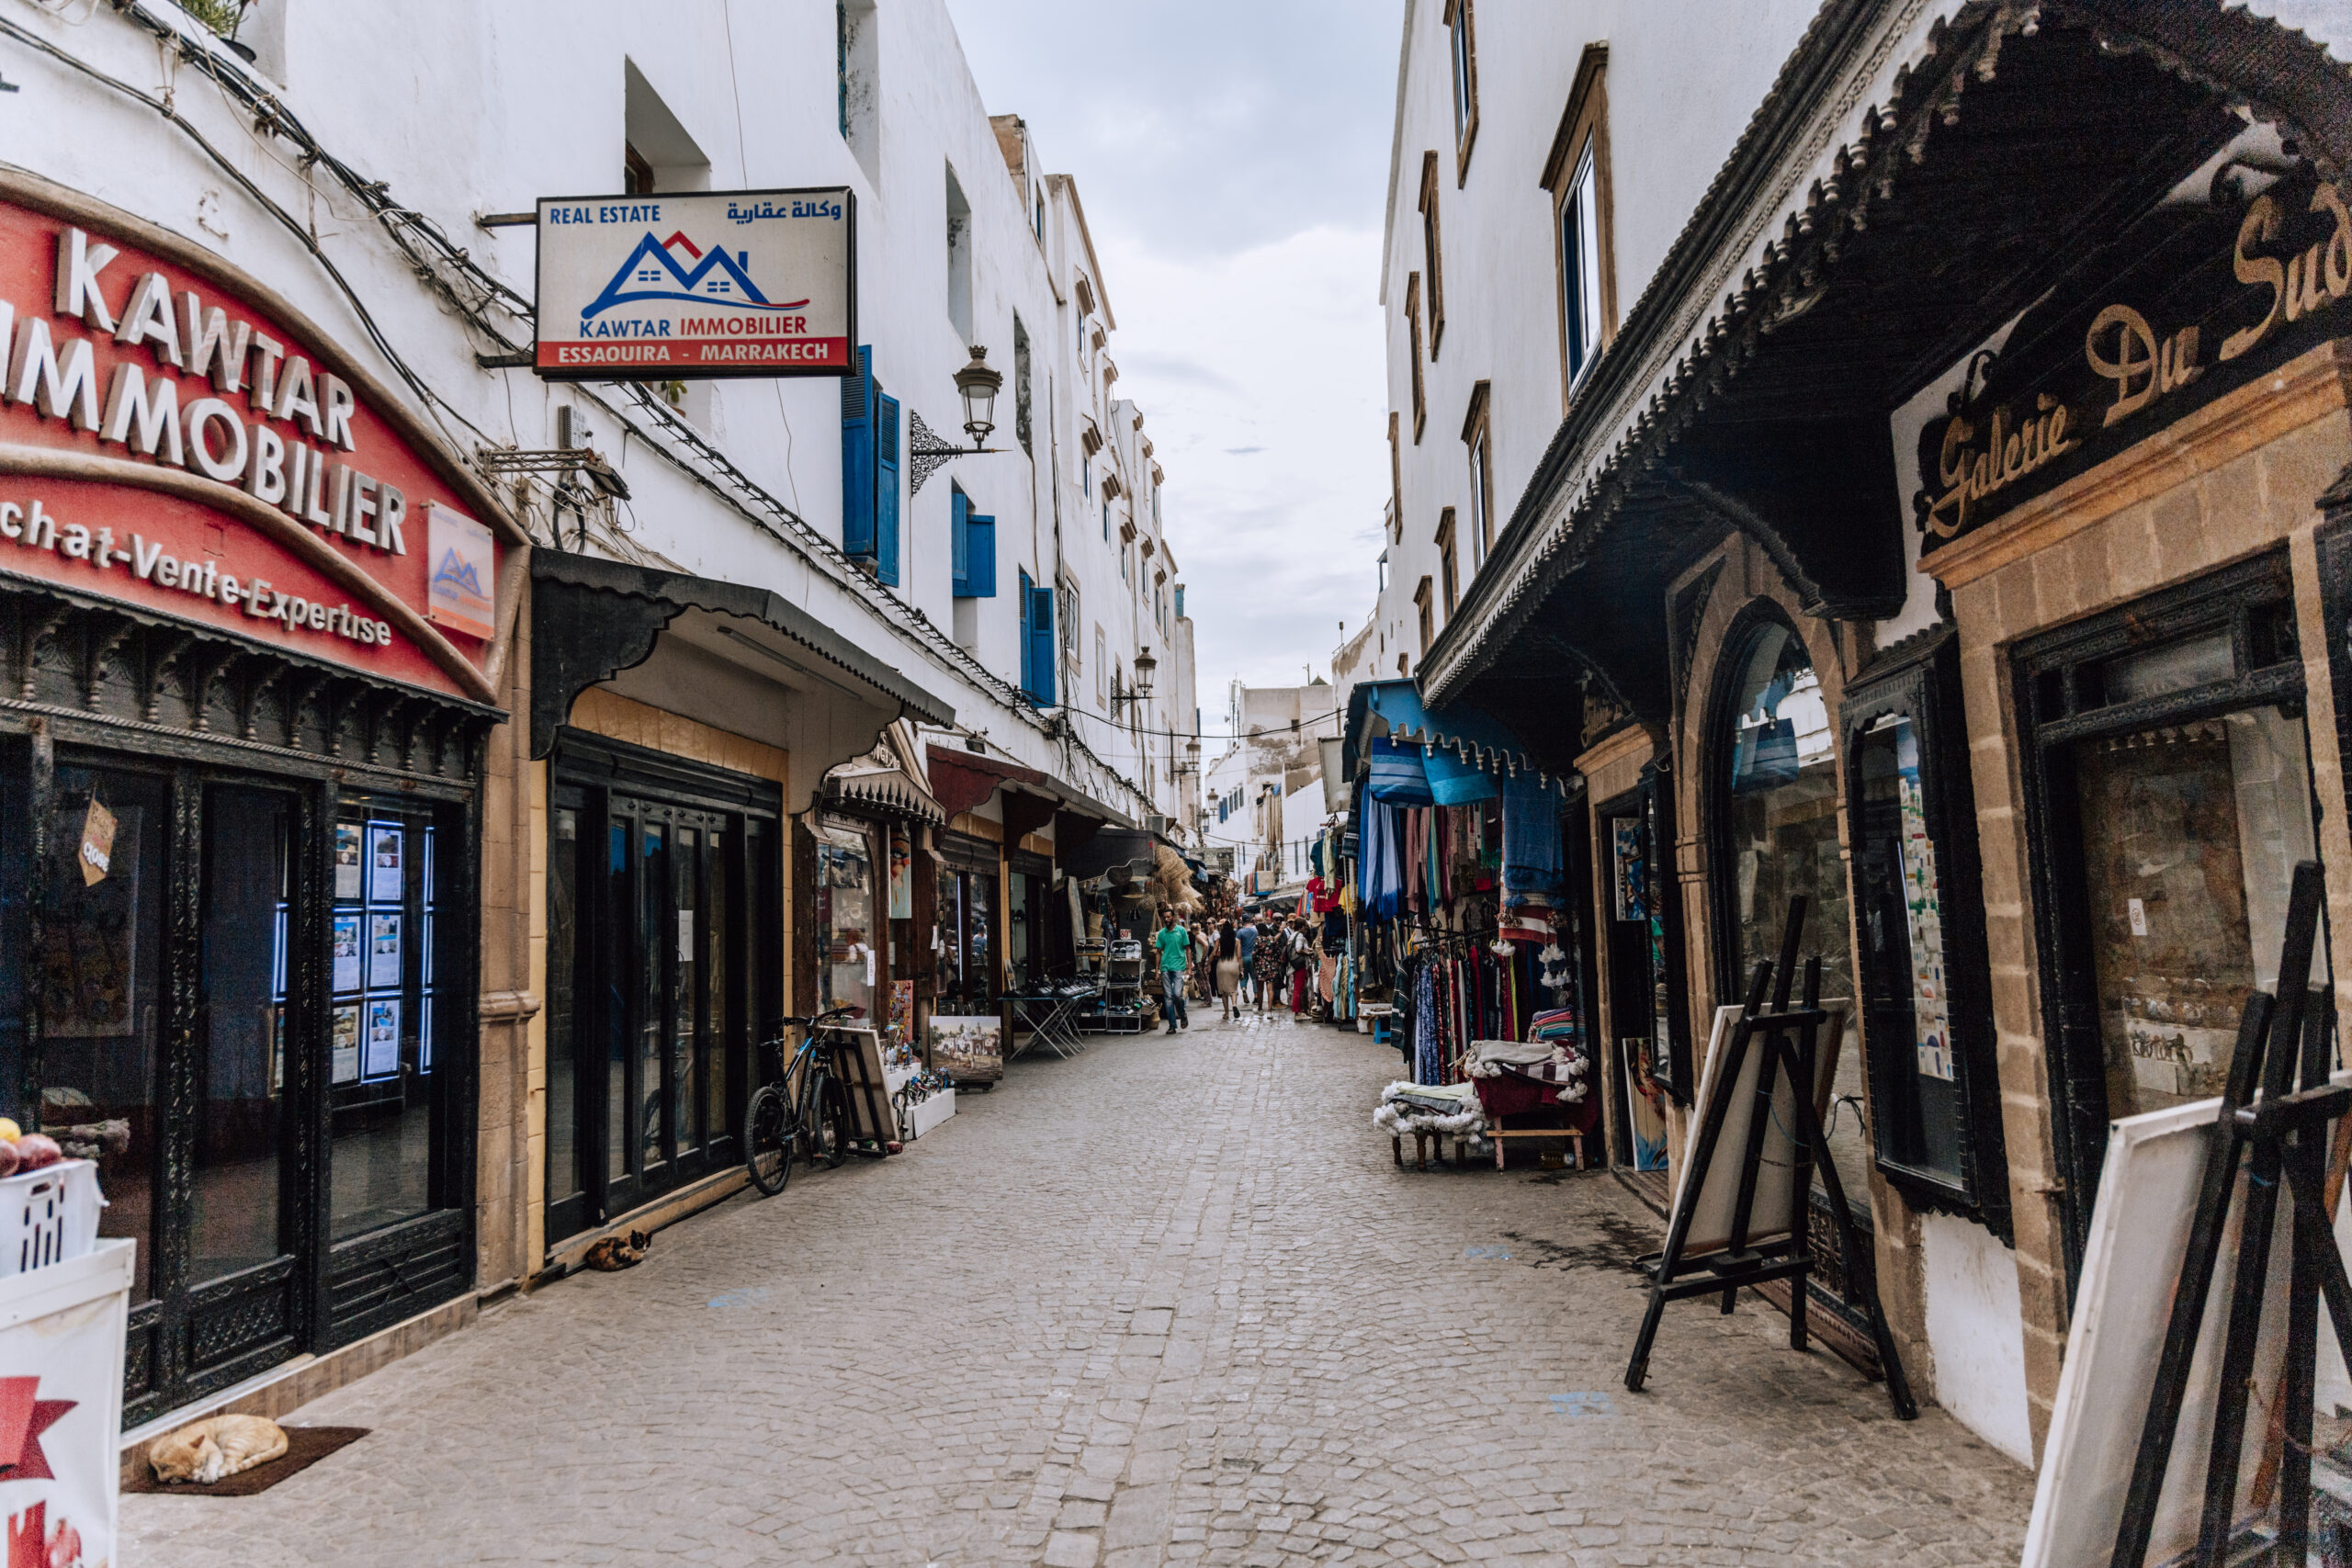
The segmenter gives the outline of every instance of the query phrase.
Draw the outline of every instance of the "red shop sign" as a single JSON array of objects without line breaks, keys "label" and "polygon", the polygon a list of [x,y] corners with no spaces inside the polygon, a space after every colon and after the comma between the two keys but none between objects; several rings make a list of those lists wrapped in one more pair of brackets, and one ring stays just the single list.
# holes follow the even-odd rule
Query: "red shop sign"
[{"label": "red shop sign", "polygon": [[33,581],[209,626],[266,646],[443,694],[494,701],[503,614],[511,612],[521,537],[483,490],[385,389],[291,307],[201,248],[27,176],[0,175],[0,577]]}]

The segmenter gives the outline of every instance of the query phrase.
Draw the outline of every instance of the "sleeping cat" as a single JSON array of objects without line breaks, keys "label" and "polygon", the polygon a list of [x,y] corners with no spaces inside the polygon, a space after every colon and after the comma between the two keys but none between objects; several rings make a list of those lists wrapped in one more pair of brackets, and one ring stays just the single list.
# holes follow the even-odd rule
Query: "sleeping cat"
[{"label": "sleeping cat", "polygon": [[284,1456],[289,1447],[286,1432],[275,1422],[254,1416],[228,1415],[198,1420],[151,1443],[147,1460],[159,1481],[210,1483]]}]

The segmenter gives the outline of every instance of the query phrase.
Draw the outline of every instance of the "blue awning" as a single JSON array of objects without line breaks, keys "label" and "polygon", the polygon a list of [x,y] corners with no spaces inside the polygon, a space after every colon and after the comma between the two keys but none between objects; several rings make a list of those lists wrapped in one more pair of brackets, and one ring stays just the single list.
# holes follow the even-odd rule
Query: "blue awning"
[{"label": "blue awning", "polygon": [[1432,787],[1444,776],[1453,779],[1463,801],[1484,797],[1486,793],[1461,776],[1465,769],[1498,779],[1532,780],[1539,787],[1565,796],[1570,792],[1571,778],[1537,766],[1518,737],[1509,728],[1482,710],[1457,703],[1433,715],[1424,708],[1413,680],[1393,680],[1359,684],[1351,695],[1348,739],[1350,757],[1369,752],[1369,741],[1377,736],[1430,748]]}]

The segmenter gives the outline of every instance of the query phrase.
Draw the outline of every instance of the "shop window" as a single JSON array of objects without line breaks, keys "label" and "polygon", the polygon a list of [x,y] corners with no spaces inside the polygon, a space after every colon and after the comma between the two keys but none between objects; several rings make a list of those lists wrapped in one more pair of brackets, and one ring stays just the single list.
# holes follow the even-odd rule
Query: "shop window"
[{"label": "shop window", "polygon": [[2219,1094],[2240,1017],[2253,991],[2275,989],[2291,867],[2319,854],[2289,563],[2280,551],[2022,644],[2013,665],[2027,744],[2028,795],[2058,1155],[2065,1170],[2067,1269],[2075,1273],[2111,1120]]},{"label": "shop window", "polygon": [[818,968],[818,1010],[854,1007],[861,1018],[872,1017],[879,942],[875,928],[875,879],[868,834],[863,825],[842,822],[820,824],[816,834],[816,914],[820,959]]},{"label": "shop window", "polygon": [[[1824,1004],[1842,1007],[1848,1016],[1834,1083],[1839,1101],[1860,1107],[1867,1078],[1859,1053],[1846,867],[1838,830],[1839,793],[1830,718],[1820,682],[1802,639],[1790,624],[1770,612],[1753,615],[1724,642],[1725,657],[1710,726],[1707,796],[1714,845],[1712,868],[1718,935],[1717,997],[1727,1003],[1744,996],[1756,964],[1778,958],[1790,900],[1801,895],[1807,901],[1800,958],[1820,955]],[[1870,1158],[1856,1114],[1835,1115],[1829,1141],[1838,1177],[1849,1193],[1866,1193]]]},{"label": "shop window", "polygon": [[1670,801],[1654,768],[1645,768],[1637,788],[1598,807],[1594,815],[1608,886],[1595,958],[1609,975],[1611,1043],[1609,1078],[1616,1092],[1614,1160],[1631,1170],[1664,1170],[1667,1167],[1667,1100],[1690,1101],[1691,1068],[1680,979],[1683,970],[1675,881],[1664,873],[1670,839]]},{"label": "shop window", "polygon": [[330,927],[329,1055],[334,1145],[331,1167],[330,1237],[339,1242],[413,1218],[454,1201],[433,1152],[443,1119],[436,1114],[435,1035],[442,990],[435,952],[445,893],[438,860],[440,831],[432,813],[374,797],[349,797],[339,807],[334,830],[335,881]]},{"label": "shop window", "polygon": [[548,909],[547,1237],[552,1242],[627,1213],[681,1183],[735,1162],[735,1125],[749,1082],[749,1033],[780,1013],[779,793],[773,784],[565,729],[550,764]]},{"label": "shop window", "polygon": [[1572,394],[1615,329],[1615,299],[1605,73],[1608,46],[1598,42],[1586,48],[1541,179],[1553,199],[1564,400]]},{"label": "shop window", "polygon": [[1880,1168],[1915,1204],[1972,1214],[2006,1240],[2009,1234],[2007,1163],[2001,1121],[1956,637],[1947,630],[1931,634],[1849,688],[1843,705],[1851,862],[1874,1152]]},{"label": "shop window", "polygon": [[937,877],[933,949],[935,1011],[968,1016],[994,1011],[998,994],[996,975],[999,883],[995,845],[956,834],[943,834]]},{"label": "shop window", "polygon": [[[55,775],[43,887],[45,917],[36,930],[34,976],[41,999],[41,1034],[35,1079],[40,1123],[51,1128],[119,1120],[128,1124],[129,1139],[120,1151],[101,1149],[100,1179],[109,1206],[101,1213],[100,1235],[137,1241],[131,1297],[133,1307],[174,1288],[158,1271],[157,1197],[163,1156],[158,1084],[162,1041],[163,921],[170,883],[166,856],[170,794],[166,779],[124,770],[60,763]],[[104,866],[85,858],[96,847]]]}]

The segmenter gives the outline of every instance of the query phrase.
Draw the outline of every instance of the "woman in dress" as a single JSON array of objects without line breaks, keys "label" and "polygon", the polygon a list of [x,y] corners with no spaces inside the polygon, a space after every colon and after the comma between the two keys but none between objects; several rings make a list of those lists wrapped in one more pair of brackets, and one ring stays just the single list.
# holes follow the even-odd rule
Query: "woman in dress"
[{"label": "woman in dress", "polygon": [[1278,998],[1278,990],[1288,982],[1289,953],[1286,931],[1279,922],[1269,921],[1261,929],[1260,939],[1256,945],[1253,969],[1257,986],[1259,1012],[1266,1012]]},{"label": "woman in dress", "polygon": [[1216,943],[1214,975],[1216,993],[1222,1009],[1222,1017],[1228,1021],[1233,1015],[1242,966],[1239,940],[1233,922],[1227,920],[1220,924]]}]

